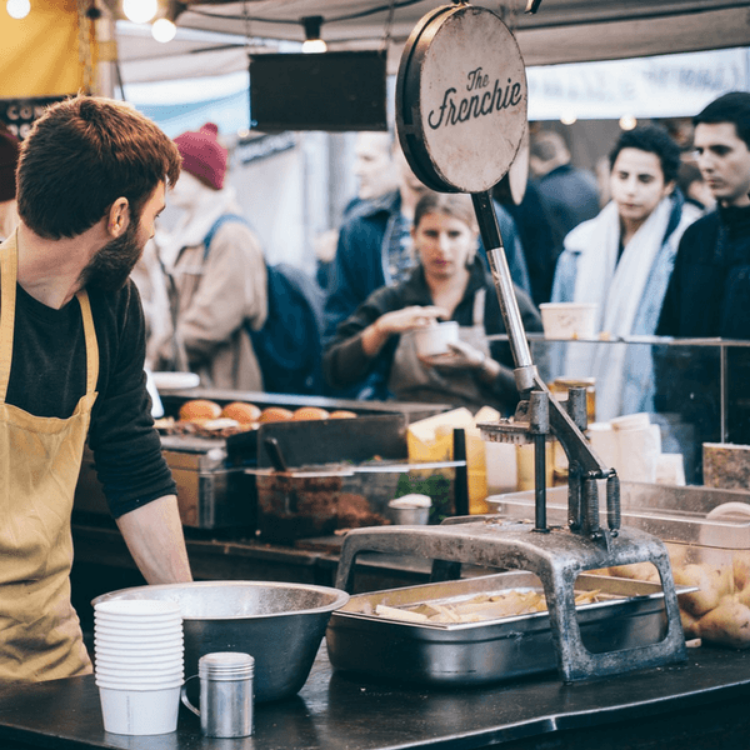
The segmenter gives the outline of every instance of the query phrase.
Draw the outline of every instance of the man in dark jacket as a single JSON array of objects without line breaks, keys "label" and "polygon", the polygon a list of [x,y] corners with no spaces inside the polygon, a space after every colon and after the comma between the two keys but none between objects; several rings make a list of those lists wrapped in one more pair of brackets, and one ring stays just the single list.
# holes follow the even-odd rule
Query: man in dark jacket
[{"label": "man in dark jacket", "polygon": [[595,217],[600,211],[598,191],[595,177],[588,171],[574,167],[571,163],[571,154],[562,136],[554,131],[547,130],[540,132],[533,137],[530,145],[529,162],[530,169],[535,176],[539,192],[548,205],[557,233],[563,238],[574,228],[584,221]]},{"label": "man in dark jacket", "polygon": [[697,221],[687,229],[681,241],[657,330],[657,334],[679,337],[718,337],[750,340],[750,195],[750,92],[731,92],[710,103],[693,121],[695,126],[694,144],[697,162],[705,181],[718,203],[717,209]]},{"label": "man in dark jacket", "polygon": [[537,305],[550,301],[556,263],[563,249],[563,242],[567,234],[581,223],[598,215],[600,209],[597,183],[592,173],[572,166],[570,152],[562,136],[555,131],[543,130],[532,137],[529,150],[529,164],[531,175],[521,204],[507,208],[518,225],[530,278],[533,298]]},{"label": "man in dark jacket", "polygon": [[[750,92],[731,92],[710,103],[693,119],[696,159],[704,180],[717,200],[717,208],[688,227],[681,240],[657,329],[657,335],[699,338],[750,339],[750,179]],[[721,435],[721,372],[717,347],[666,347],[660,358],[657,409],[681,413],[683,420],[696,426],[698,443],[709,441],[749,442],[750,438],[750,410],[747,397],[747,383],[750,378],[750,348],[737,346],[728,348],[725,363],[725,432]]]}]

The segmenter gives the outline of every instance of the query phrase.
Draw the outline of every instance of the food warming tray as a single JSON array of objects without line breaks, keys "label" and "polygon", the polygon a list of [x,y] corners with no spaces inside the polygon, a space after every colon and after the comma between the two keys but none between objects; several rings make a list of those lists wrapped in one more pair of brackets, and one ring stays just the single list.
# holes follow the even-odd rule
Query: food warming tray
[{"label": "food warming tray", "polygon": [[[451,604],[469,600],[480,595],[494,596],[516,590],[544,592],[539,579],[530,572],[511,572],[357,595],[332,615],[326,634],[329,657],[334,669],[362,673],[375,677],[436,686],[471,686],[555,670],[557,665],[549,616],[545,611],[486,621],[449,624],[417,623],[385,618],[372,613],[379,604],[396,608],[407,608],[427,603]],[[594,653],[636,648],[663,640],[667,623],[661,585],[585,574],[577,579],[576,592],[598,590],[607,598],[603,601],[576,606],[577,616],[584,645]]]}]

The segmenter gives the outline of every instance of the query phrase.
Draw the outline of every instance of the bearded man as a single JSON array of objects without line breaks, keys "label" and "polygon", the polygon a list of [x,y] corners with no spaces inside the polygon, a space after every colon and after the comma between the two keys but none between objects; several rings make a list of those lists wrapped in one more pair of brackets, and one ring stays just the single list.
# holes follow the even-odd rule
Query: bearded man
[{"label": "bearded man", "polygon": [[0,247],[0,505],[3,521],[0,527],[0,680],[42,681],[89,673],[92,668],[70,598],[71,539],[70,518],[84,444],[88,440],[112,512],[135,561],[148,584],[191,581],[191,577],[173,481],[153,425],[144,371],[145,327],[140,300],[129,274],[154,230],[155,219],[165,206],[165,187],[175,183],[180,174],[180,156],[171,140],[149,120],[124,103],[101,98],[76,97],[49,107],[22,144],[17,174],[17,197],[20,225]]}]

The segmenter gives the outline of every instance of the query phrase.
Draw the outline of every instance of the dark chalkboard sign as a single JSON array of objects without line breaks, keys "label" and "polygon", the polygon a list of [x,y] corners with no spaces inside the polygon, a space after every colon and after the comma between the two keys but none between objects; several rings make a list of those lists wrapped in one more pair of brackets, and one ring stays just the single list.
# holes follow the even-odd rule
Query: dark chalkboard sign
[{"label": "dark chalkboard sign", "polygon": [[35,120],[42,115],[46,107],[54,103],[69,98],[65,96],[58,96],[54,97],[41,97],[10,99],[0,99],[0,119],[12,134],[21,140],[25,138]]},{"label": "dark chalkboard sign", "polygon": [[387,130],[386,95],[386,56],[384,51],[354,51],[311,54],[259,54],[250,56],[250,112],[251,128],[267,132],[290,130],[346,131],[367,130]]}]

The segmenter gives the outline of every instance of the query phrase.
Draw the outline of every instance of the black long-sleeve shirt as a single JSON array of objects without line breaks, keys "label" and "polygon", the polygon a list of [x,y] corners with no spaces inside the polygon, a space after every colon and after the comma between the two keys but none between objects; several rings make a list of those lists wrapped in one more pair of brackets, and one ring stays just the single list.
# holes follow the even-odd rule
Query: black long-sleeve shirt
[{"label": "black long-sleeve shirt", "polygon": [[[129,280],[123,289],[113,295],[90,289],[89,294],[99,350],[98,396],[92,411],[88,442],[94,453],[97,472],[113,515],[117,517],[162,496],[177,492],[171,473],[162,455],[159,437],[154,428],[144,370],[145,346],[145,323],[139,296],[134,284]],[[49,308],[32,297],[17,285],[14,343],[7,402],[35,416],[68,419],[86,390],[86,353],[83,326],[79,303],[76,298],[59,310]]]}]

